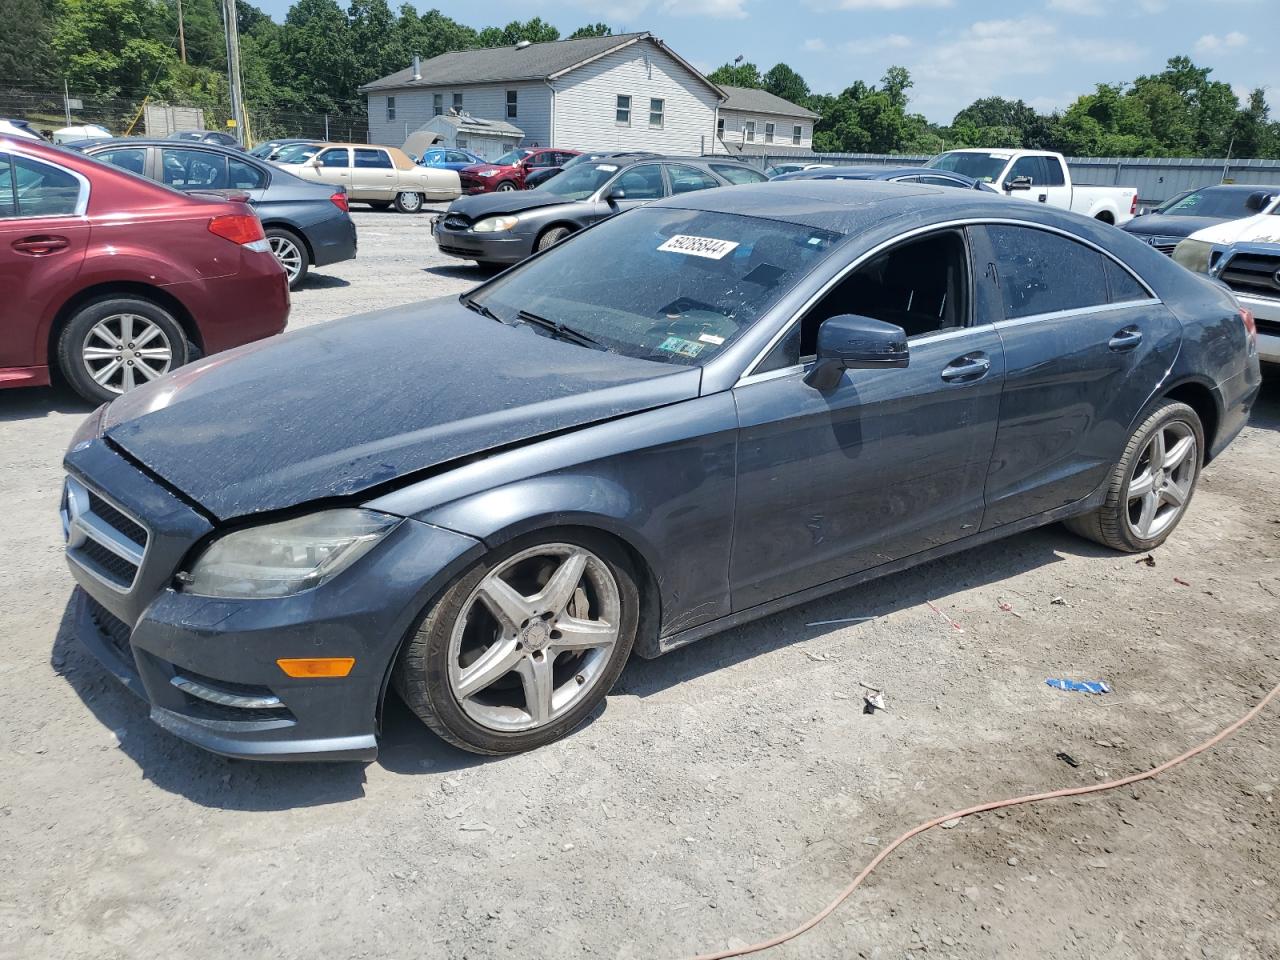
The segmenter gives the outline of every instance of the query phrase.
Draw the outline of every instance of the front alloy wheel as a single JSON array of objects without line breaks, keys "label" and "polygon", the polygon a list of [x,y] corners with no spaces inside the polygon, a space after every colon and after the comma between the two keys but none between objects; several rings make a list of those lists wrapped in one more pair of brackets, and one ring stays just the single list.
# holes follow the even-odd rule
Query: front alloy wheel
[{"label": "front alloy wheel", "polygon": [[494,192],[513,192],[517,189],[515,184],[509,181],[503,181],[497,185]]}]

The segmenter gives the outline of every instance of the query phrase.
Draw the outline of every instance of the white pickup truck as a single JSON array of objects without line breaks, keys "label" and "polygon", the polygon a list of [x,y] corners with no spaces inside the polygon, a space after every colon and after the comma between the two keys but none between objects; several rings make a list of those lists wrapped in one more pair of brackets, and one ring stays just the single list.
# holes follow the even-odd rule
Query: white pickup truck
[{"label": "white pickup truck", "polygon": [[1137,189],[1130,187],[1096,186],[1073,184],[1065,158],[1059,153],[1022,150],[961,149],[946,152],[930,160],[925,166],[959,173],[1001,189],[1008,195],[1073,211],[1115,225],[1124,224],[1137,212]]}]

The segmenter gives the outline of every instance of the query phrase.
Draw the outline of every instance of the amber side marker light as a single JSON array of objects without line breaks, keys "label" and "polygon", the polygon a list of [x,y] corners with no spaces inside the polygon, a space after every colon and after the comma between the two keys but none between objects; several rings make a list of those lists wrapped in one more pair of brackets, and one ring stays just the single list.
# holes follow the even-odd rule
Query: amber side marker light
[{"label": "amber side marker light", "polygon": [[287,676],[295,678],[339,677],[347,677],[355,665],[355,658],[346,657],[344,658],[319,658],[277,659],[277,664]]}]

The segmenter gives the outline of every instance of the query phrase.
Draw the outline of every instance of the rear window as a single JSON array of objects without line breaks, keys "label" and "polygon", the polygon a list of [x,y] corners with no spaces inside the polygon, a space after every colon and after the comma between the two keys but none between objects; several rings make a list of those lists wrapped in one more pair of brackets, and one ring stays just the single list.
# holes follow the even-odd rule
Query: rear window
[{"label": "rear window", "polygon": [[739,184],[765,182],[769,179],[765,174],[747,166],[735,164],[712,164],[710,168],[732,184]]}]

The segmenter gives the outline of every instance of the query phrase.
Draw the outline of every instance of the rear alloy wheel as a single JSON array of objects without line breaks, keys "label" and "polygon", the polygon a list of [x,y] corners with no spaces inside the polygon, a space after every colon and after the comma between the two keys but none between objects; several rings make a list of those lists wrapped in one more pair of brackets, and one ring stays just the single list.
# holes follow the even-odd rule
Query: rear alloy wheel
[{"label": "rear alloy wheel", "polygon": [[291,290],[297,288],[307,276],[309,265],[309,260],[305,246],[299,238],[289,230],[273,227],[265,231],[271,251],[286,272]]},{"label": "rear alloy wheel", "polygon": [[423,199],[421,194],[414,192],[405,191],[397,194],[394,201],[394,204],[397,211],[403,213],[417,213],[421,211],[423,204]]},{"label": "rear alloy wheel", "polygon": [[1133,434],[1120,461],[1113,472],[1106,499],[1101,507],[1092,513],[1066,521],[1068,529],[1118,550],[1140,552],[1151,550],[1164,542],[1184,515],[1194,492],[1201,467],[1204,436],[1200,418],[1189,405],[1173,401],[1164,401],[1155,408]]},{"label": "rear alloy wheel", "polygon": [[107,401],[159,377],[189,361],[189,346],[181,328],[171,314],[151,301],[131,297],[100,300],[81,308],[64,327],[58,341],[58,360],[61,371],[78,394],[94,403]]},{"label": "rear alloy wheel", "polygon": [[509,181],[503,181],[495,187],[495,192],[514,192],[517,188],[513,182]]},{"label": "rear alloy wheel", "polygon": [[567,227],[555,227],[545,232],[539,238],[536,247],[538,251],[544,250],[554,245],[569,235],[572,231]]},{"label": "rear alloy wheel", "polygon": [[626,554],[606,537],[566,531],[559,535],[522,537],[475,567],[456,581],[431,609],[405,647],[395,672],[396,687],[412,710],[437,734],[461,748],[484,754],[514,753],[550,743],[577,727],[607,694],[628,659],[637,629],[638,591]]}]

